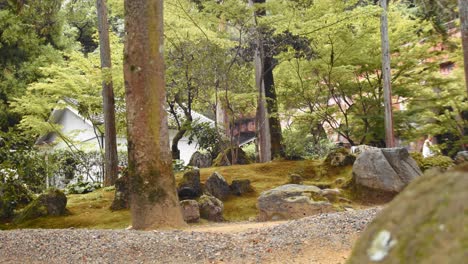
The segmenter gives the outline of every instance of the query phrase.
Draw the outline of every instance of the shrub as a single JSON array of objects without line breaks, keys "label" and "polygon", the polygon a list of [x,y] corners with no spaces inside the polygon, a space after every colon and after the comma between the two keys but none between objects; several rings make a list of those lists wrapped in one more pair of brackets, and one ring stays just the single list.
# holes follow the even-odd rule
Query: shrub
[{"label": "shrub", "polygon": [[102,184],[98,182],[78,182],[76,183],[67,185],[65,189],[65,193],[68,194],[83,194],[91,192],[102,187]]},{"label": "shrub", "polygon": [[453,160],[449,157],[440,155],[437,155],[432,157],[424,158],[421,153],[417,152],[411,152],[410,154],[411,156],[416,162],[422,171],[424,171],[428,169],[436,167],[445,170],[450,167],[454,165],[454,164]]}]

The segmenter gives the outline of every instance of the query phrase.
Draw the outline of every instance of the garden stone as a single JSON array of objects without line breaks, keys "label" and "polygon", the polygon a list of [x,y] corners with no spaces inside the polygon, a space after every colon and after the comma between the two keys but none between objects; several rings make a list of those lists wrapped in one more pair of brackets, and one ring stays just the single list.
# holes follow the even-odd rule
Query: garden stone
[{"label": "garden stone", "polygon": [[246,193],[250,193],[254,191],[251,185],[251,184],[250,180],[246,179],[242,180],[233,180],[230,186],[230,189],[232,194],[240,196]]},{"label": "garden stone", "polygon": [[114,199],[110,208],[112,210],[117,210],[128,209],[129,207],[129,195],[130,197],[129,190],[130,192],[129,187],[128,177],[125,173],[124,175],[116,180],[115,185],[115,194]]},{"label": "garden stone", "polygon": [[181,200],[186,199],[195,199],[201,195],[202,191],[200,179],[200,171],[197,167],[188,171],[184,172],[182,181],[179,183],[178,188],[178,193],[179,197]]},{"label": "garden stone", "polygon": [[230,193],[230,189],[228,184],[222,175],[217,172],[215,172],[206,180],[205,185],[205,190],[215,197],[221,200],[225,201]]},{"label": "garden stone", "polygon": [[457,153],[454,160],[456,164],[460,164],[464,162],[468,162],[468,151],[461,151]]},{"label": "garden stone", "polygon": [[21,222],[25,220],[34,219],[40,217],[49,215],[54,216],[65,215],[66,211],[67,198],[63,192],[57,189],[49,189],[46,193],[42,194],[35,200],[28,205],[15,219],[16,222]]},{"label": "garden stone", "polygon": [[338,198],[338,197],[341,193],[339,189],[324,189],[321,191],[321,195],[326,198],[331,202],[335,202]]},{"label": "garden stone", "polygon": [[262,192],[258,200],[257,206],[259,210],[259,221],[296,219],[317,214],[329,212],[333,212],[334,210],[331,203],[321,196],[321,189],[312,185],[287,184],[267,191]]},{"label": "garden stone", "polygon": [[198,202],[195,200],[184,200],[179,202],[182,210],[183,217],[185,222],[190,223],[198,222],[200,218],[200,211]]},{"label": "garden stone", "polygon": [[292,184],[301,184],[303,183],[303,179],[302,176],[301,176],[297,174],[293,174],[289,175],[289,183]]},{"label": "garden stone", "polygon": [[223,215],[224,206],[222,202],[218,199],[215,197],[207,195],[202,195],[198,200],[200,211],[200,217],[211,221],[220,222],[224,221]]},{"label": "garden stone", "polygon": [[375,190],[393,193],[397,193],[403,190],[403,188],[422,173],[414,159],[409,154],[405,148],[388,148],[386,149],[372,149],[364,151],[357,159],[353,167],[353,181],[359,186],[363,186]]},{"label": "garden stone", "polygon": [[188,165],[191,166],[201,168],[206,168],[211,167],[212,163],[212,158],[210,153],[202,153],[198,151],[197,151],[193,153]]},{"label": "garden stone", "polygon": [[466,201],[468,201],[468,171],[464,171],[440,173],[435,171],[417,178],[404,189],[391,203],[386,206],[366,228],[355,244],[352,254],[347,263],[351,264],[372,263],[421,263],[466,263],[467,253],[466,241],[468,241],[468,233],[465,228],[467,223],[466,208]]},{"label": "garden stone", "polygon": [[[232,155],[231,148],[229,148],[224,151],[224,154],[220,152],[213,162],[213,166],[217,167],[220,166],[225,166],[232,165]],[[236,164],[250,164],[251,162],[247,155],[241,148],[238,147],[233,150],[238,153],[237,154],[237,160]],[[226,156],[229,161],[229,164],[226,160]]]},{"label": "garden stone", "polygon": [[330,152],[327,156],[324,162],[326,164],[333,167],[339,167],[352,165],[356,159],[355,155],[350,154],[348,150],[344,148],[339,148]]}]

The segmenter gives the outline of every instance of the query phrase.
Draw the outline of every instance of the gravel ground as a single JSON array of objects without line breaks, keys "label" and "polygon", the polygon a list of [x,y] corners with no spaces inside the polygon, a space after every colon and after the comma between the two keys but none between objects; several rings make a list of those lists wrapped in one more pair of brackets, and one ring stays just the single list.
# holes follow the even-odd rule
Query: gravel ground
[{"label": "gravel ground", "polygon": [[[318,215],[263,228],[250,229],[246,231],[229,233],[224,232],[166,231],[102,230],[70,229],[52,230],[40,229],[0,231],[0,263],[339,263],[343,262],[349,253],[353,243],[359,234],[375,216],[379,208],[368,209]],[[242,225],[242,223],[234,223],[231,225]]]}]

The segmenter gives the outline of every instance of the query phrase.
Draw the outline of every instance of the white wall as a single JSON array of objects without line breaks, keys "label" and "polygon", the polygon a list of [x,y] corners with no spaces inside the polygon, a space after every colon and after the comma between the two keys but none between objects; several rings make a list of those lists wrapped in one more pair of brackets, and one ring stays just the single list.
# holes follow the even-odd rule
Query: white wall
[{"label": "white wall", "polygon": [[[85,151],[95,151],[99,150],[98,138],[97,139],[92,126],[89,122],[84,120],[71,110],[67,108],[59,120],[58,123],[62,125],[62,133],[72,139],[77,147]],[[183,137],[178,143],[181,158],[185,163],[187,165],[193,153],[197,150],[196,141],[189,145],[187,137]],[[117,138],[118,151],[127,151],[127,142],[126,138]],[[55,140],[58,142],[55,148],[60,149],[69,148],[58,136]],[[173,138],[178,131],[170,129],[169,132],[169,146],[170,146]]]}]

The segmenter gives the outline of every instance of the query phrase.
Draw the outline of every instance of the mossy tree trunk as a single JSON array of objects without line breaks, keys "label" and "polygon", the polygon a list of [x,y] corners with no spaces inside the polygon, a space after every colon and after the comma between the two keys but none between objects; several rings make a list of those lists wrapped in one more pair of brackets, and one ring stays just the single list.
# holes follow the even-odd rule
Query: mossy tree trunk
[{"label": "mossy tree trunk", "polygon": [[459,12],[461,31],[462,44],[464,57],[464,72],[467,95],[468,97],[468,0],[458,0],[459,8]]},{"label": "mossy tree trunk", "polygon": [[133,229],[149,229],[173,227],[180,227],[185,225],[181,212],[176,191],[175,179],[172,170],[172,163],[169,145],[167,118],[165,107],[165,98],[166,94],[164,76],[163,47],[163,5],[162,0],[125,0],[125,18],[126,34],[124,72],[126,91],[127,119],[130,192],[130,205]]}]

